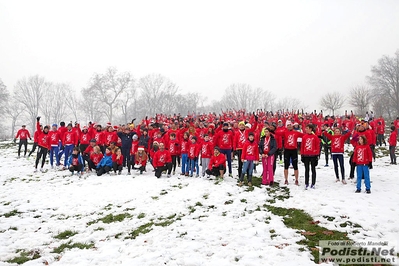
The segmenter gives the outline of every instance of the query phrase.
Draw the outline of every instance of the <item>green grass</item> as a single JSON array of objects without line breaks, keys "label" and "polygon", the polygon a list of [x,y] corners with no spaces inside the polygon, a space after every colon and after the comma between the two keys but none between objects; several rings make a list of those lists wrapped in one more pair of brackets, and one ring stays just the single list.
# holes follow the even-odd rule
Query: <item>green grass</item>
[{"label": "green grass", "polygon": [[97,227],[99,228],[94,229],[94,231],[102,231],[106,230],[102,227]]},{"label": "green grass", "polygon": [[17,250],[17,253],[21,253],[16,257],[7,261],[9,263],[23,264],[31,260],[33,260],[37,259],[41,257],[39,252],[34,250],[29,252],[24,250]]},{"label": "green grass", "polygon": [[59,239],[68,239],[73,236],[77,234],[78,234],[78,232],[69,230],[65,230],[67,231],[62,232],[55,236],[54,237],[54,238]]},{"label": "green grass", "polygon": [[202,206],[204,205],[200,202],[196,202],[195,206],[203,207]]},{"label": "green grass", "polygon": [[136,217],[139,219],[141,219],[145,217],[147,215],[145,213],[141,213]]},{"label": "green grass", "polygon": [[125,239],[134,239],[141,234],[145,234],[150,232],[151,230],[152,232],[152,227],[154,224],[153,222],[149,222],[149,223],[144,224],[140,226],[131,232],[129,234]]},{"label": "green grass", "polygon": [[15,209],[11,211],[2,215],[3,216],[7,218],[18,215],[19,214],[20,214],[22,213]]},{"label": "green grass", "polygon": [[247,201],[248,200],[244,199],[239,200],[243,203],[247,203]]},{"label": "green grass", "polygon": [[160,193],[160,195],[165,195],[169,193],[165,190],[162,190]]},{"label": "green grass", "polygon": [[92,221],[86,224],[89,225],[89,226],[95,223],[102,222],[106,224],[117,222],[120,222],[127,218],[131,218],[133,216],[128,213],[122,213],[117,215],[109,214],[107,215],[102,218]]},{"label": "green grass", "polygon": [[204,194],[203,197],[204,199],[208,199],[209,198],[209,194]]},{"label": "green grass", "polygon": [[94,247],[94,243],[88,243],[90,244],[84,243],[72,243],[70,240],[70,242],[62,244],[58,247],[53,249],[52,253],[56,253],[60,254],[61,253],[66,249],[71,249],[75,248],[82,249],[90,249]]}]

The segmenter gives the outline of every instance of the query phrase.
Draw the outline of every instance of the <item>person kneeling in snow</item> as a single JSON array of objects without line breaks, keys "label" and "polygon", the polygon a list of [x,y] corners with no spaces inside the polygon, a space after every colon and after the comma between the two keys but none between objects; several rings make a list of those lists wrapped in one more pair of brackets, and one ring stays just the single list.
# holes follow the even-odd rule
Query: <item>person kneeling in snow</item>
[{"label": "person kneeling in snow", "polygon": [[226,171],[226,156],[220,152],[220,151],[219,147],[214,147],[214,153],[210,160],[208,167],[208,170],[207,168],[206,172],[208,175],[212,175],[218,177],[223,178],[223,176]]},{"label": "person kneeling in snow", "polygon": [[140,172],[141,175],[146,170],[147,158],[148,160],[147,154],[144,147],[138,147],[138,150],[135,155],[135,165],[137,165]]},{"label": "person kneeling in snow", "polygon": [[162,174],[162,172],[167,170],[167,175],[168,179],[171,175],[172,167],[172,159],[169,151],[165,150],[165,146],[164,143],[159,143],[159,151],[155,152],[153,160],[153,164],[155,171],[155,177],[160,178]]},{"label": "person kneeling in snow", "polygon": [[118,175],[120,175],[122,171],[123,167],[123,156],[120,148],[118,148],[114,151],[116,152],[112,154],[113,168],[115,175],[116,173],[117,169],[118,171]]},{"label": "person kneeling in snow", "polygon": [[74,171],[81,172],[82,175],[83,173],[83,160],[79,152],[80,152],[79,148],[78,147],[74,147],[72,151],[72,153],[69,157],[67,163],[67,167],[71,172],[73,176],[74,172]]},{"label": "person kneeling in snow", "polygon": [[108,147],[107,146],[105,154],[97,166],[97,176],[100,176],[104,174],[105,173],[109,173],[109,172],[112,168],[113,164],[112,157],[112,152],[110,148]]}]

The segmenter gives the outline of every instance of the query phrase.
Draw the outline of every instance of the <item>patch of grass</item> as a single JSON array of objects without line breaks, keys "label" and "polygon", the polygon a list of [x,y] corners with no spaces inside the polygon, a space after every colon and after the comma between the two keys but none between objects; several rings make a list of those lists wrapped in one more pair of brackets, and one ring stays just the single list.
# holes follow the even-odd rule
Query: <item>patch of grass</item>
[{"label": "patch of grass", "polygon": [[115,238],[118,239],[122,236],[123,233],[119,233],[115,235]]},{"label": "patch of grass", "polygon": [[165,220],[163,221],[158,223],[154,223],[154,225],[159,226],[165,227],[170,225],[175,221],[173,220]]},{"label": "patch of grass", "polygon": [[325,218],[329,221],[331,221],[335,220],[335,217],[331,216],[324,215],[323,218]]},{"label": "patch of grass", "polygon": [[235,201],[233,200],[229,200],[227,201],[223,204],[227,205],[231,204]]},{"label": "patch of grass", "polygon": [[2,205],[7,206],[11,204],[11,202],[6,202]]},{"label": "patch of grass", "polygon": [[105,216],[102,218],[92,221],[86,224],[89,225],[89,226],[95,223],[102,222],[106,224],[112,223],[115,222],[120,222],[127,218],[131,218],[133,216],[128,213],[122,213],[114,216],[113,214],[109,214]]},{"label": "patch of grass", "polygon": [[182,232],[184,233],[181,233],[178,237],[182,238],[183,236],[187,235],[187,232]]},{"label": "patch of grass", "polygon": [[151,198],[154,200],[159,200],[159,197],[157,196],[152,196]]},{"label": "patch of grass", "polygon": [[203,197],[204,199],[208,199],[209,198],[209,194],[204,194]]},{"label": "patch of grass", "polygon": [[68,239],[73,236],[77,234],[79,234],[75,231],[67,230],[63,232],[62,232],[55,236],[54,237],[54,238],[59,239]]},{"label": "patch of grass", "polygon": [[81,243],[77,242],[78,243],[72,243],[70,240],[70,242],[62,244],[58,247],[53,249],[52,253],[56,253],[60,254],[61,253],[66,249],[71,249],[75,248],[82,249],[90,249],[94,247],[94,243],[88,243],[90,244],[85,243]]},{"label": "patch of grass", "polygon": [[12,230],[17,231],[18,229],[18,228],[14,226],[15,227],[10,227],[9,230]]},{"label": "patch of grass", "polygon": [[350,240],[345,233],[333,230],[328,230],[327,228],[320,226],[316,223],[312,223],[314,219],[308,214],[302,210],[297,209],[293,208],[284,208],[267,205],[267,209],[274,214],[283,217],[283,221],[286,226],[290,228],[297,229],[303,232],[310,232],[313,234],[303,234],[305,239],[296,243],[307,246],[311,252],[314,257],[314,261],[317,262],[319,261],[319,251],[317,247],[319,243],[319,240]]},{"label": "patch of grass", "polygon": [[165,195],[169,193],[165,190],[162,190],[160,193],[160,195]]},{"label": "patch of grass", "polygon": [[6,218],[7,218],[18,215],[19,214],[20,214],[22,213],[17,210],[15,209],[11,211],[2,215],[3,216]]},{"label": "patch of grass", "polygon": [[103,208],[105,209],[103,210],[107,210],[107,211],[112,209],[113,204],[109,204]]},{"label": "patch of grass", "polygon": [[203,207],[202,206],[204,205],[200,202],[196,202],[195,206]]},{"label": "patch of grass", "polygon": [[168,216],[167,219],[174,219],[177,215],[178,214],[175,214]]},{"label": "patch of grass", "polygon": [[31,260],[33,260],[37,259],[41,257],[39,251],[35,250],[29,251],[21,250],[17,250],[16,253],[20,253],[19,256],[14,258],[7,261],[9,263],[23,264]]},{"label": "patch of grass", "polygon": [[145,213],[141,213],[136,217],[139,219],[141,219],[145,217],[147,215]]},{"label": "patch of grass", "polygon": [[148,223],[147,223],[140,226],[131,232],[129,234],[125,239],[134,239],[141,234],[145,234],[150,232],[151,230],[152,232],[152,226],[155,224],[152,222]]},{"label": "patch of grass", "polygon": [[189,211],[190,214],[194,212],[195,212],[196,209],[194,208],[196,207],[190,206],[188,207]]},{"label": "patch of grass", "polygon": [[227,216],[227,212],[225,211],[226,212],[222,212],[222,216]]},{"label": "patch of grass", "polygon": [[122,211],[128,212],[126,211],[133,211],[136,209],[134,208],[126,208]]},{"label": "patch of grass", "polygon": [[239,200],[243,203],[247,203],[247,201],[248,200],[244,199]]},{"label": "patch of grass", "polygon": [[99,228],[94,229],[94,231],[102,231],[106,230],[102,227],[97,227]]}]

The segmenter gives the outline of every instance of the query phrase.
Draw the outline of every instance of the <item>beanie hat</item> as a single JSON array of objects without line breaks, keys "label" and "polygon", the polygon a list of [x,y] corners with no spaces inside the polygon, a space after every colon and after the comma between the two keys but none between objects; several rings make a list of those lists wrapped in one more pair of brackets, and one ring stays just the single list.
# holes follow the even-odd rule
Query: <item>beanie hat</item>
[{"label": "beanie hat", "polygon": [[68,126],[72,127],[73,126],[72,123],[70,123],[66,126],[70,127]]},{"label": "beanie hat", "polygon": [[96,143],[96,139],[94,138],[89,141],[92,142]]},{"label": "beanie hat", "polygon": [[56,124],[52,124],[52,127],[58,127],[58,125]]},{"label": "beanie hat", "polygon": [[245,127],[245,122],[243,121],[241,121],[237,124],[240,125],[244,125]]},{"label": "beanie hat", "polygon": [[223,127],[227,126],[228,128],[229,125],[226,121],[224,124],[223,122]]},{"label": "beanie hat", "polygon": [[144,151],[144,147],[140,146],[139,148],[138,146],[138,151]]},{"label": "beanie hat", "polygon": [[135,134],[134,136],[133,134],[133,140],[137,140],[138,138],[139,137]]},{"label": "beanie hat", "polygon": [[220,153],[220,149],[217,145],[216,147],[215,145],[214,150],[218,150]]},{"label": "beanie hat", "polygon": [[245,124],[246,127],[251,128],[253,126],[249,123]]}]

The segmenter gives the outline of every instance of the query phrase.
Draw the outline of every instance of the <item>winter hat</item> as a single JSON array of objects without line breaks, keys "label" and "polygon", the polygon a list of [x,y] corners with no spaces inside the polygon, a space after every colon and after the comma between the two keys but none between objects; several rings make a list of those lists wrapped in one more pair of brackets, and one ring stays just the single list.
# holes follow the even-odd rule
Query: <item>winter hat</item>
[{"label": "winter hat", "polygon": [[112,126],[110,122],[107,122],[106,126],[109,127],[111,127]]},{"label": "winter hat", "polygon": [[159,144],[156,140],[155,142],[154,140],[153,145],[159,145]]},{"label": "winter hat", "polygon": [[114,125],[116,126],[113,126],[114,131],[117,130],[118,130],[118,126]]},{"label": "winter hat", "polygon": [[52,124],[52,127],[58,127],[58,125],[56,124]]},{"label": "winter hat", "polygon": [[247,135],[250,136],[252,136],[250,135],[254,136],[254,134],[255,133],[251,132]]},{"label": "winter hat", "polygon": [[214,150],[218,150],[220,153],[220,149],[217,145],[216,147],[215,145]]},{"label": "winter hat", "polygon": [[226,121],[224,124],[223,122],[223,127],[226,127],[224,126],[228,127],[229,125]]},{"label": "winter hat", "polygon": [[144,151],[144,147],[140,146],[139,148],[138,146],[138,151]]},{"label": "winter hat", "polygon": [[72,123],[70,123],[66,126],[70,127],[68,126],[72,127],[73,126]]},{"label": "winter hat", "polygon": [[292,125],[292,122],[288,120],[287,119],[286,126],[291,125]]},{"label": "winter hat", "polygon": [[246,126],[244,127],[248,127],[249,129],[253,126],[249,123],[248,123],[244,125]]},{"label": "winter hat", "polygon": [[94,138],[89,141],[92,142],[96,143],[96,139]]},{"label": "winter hat", "polygon": [[245,122],[243,121],[241,121],[237,124],[240,126],[240,125],[244,125],[245,127]]},{"label": "winter hat", "polygon": [[83,126],[83,130],[88,130],[88,127],[87,126]]},{"label": "winter hat", "polygon": [[137,140],[138,138],[139,137],[135,134],[134,136],[133,134],[133,140]]},{"label": "winter hat", "polygon": [[43,128],[45,129],[49,129],[49,126],[47,125]]}]

